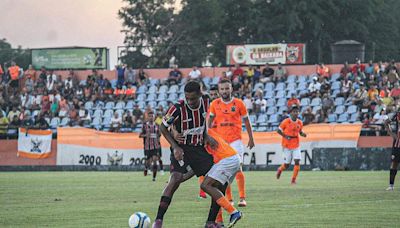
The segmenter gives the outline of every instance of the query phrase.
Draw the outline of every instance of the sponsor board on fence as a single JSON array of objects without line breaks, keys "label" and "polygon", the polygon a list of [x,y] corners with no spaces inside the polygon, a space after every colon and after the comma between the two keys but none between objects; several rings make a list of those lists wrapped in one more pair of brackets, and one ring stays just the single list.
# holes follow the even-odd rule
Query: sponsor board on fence
[{"label": "sponsor board on fence", "polygon": [[263,65],[267,63],[272,64],[304,64],[306,60],[305,59],[305,44],[301,43],[284,43],[282,44],[256,44],[234,45],[227,45],[226,49],[227,61],[226,59],[228,65],[232,65],[237,63],[247,65]]},{"label": "sponsor board on fence", "polygon": [[[78,128],[58,128],[57,151],[57,165],[125,165],[136,166],[144,164],[143,139],[140,139],[136,133],[112,133],[96,131],[92,129]],[[312,152],[313,148],[356,148],[361,128],[360,124],[343,124],[339,125],[329,124],[313,125],[305,126],[304,131],[308,134],[308,138],[301,138],[302,164],[312,164]],[[244,158],[244,164],[249,165],[278,165],[283,163],[281,141],[281,137],[275,132],[254,132],[256,146],[251,150],[247,149]],[[162,137],[162,158],[165,164],[170,164],[170,152],[168,143]],[[247,146],[247,134],[243,132],[243,143]]]},{"label": "sponsor board on fence", "polygon": [[42,158],[46,158],[50,156],[51,150],[52,130],[28,130],[24,128],[19,128],[18,143],[18,147],[17,156],[22,157],[38,159]]}]

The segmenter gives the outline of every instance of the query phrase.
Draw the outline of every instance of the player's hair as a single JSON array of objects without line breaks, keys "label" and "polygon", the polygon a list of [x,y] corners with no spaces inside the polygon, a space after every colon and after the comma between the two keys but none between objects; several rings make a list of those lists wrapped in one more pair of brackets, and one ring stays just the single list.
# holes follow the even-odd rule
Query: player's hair
[{"label": "player's hair", "polygon": [[299,110],[299,107],[296,105],[292,105],[289,111],[289,113],[290,113],[295,110]]},{"label": "player's hair", "polygon": [[188,82],[187,82],[184,88],[184,92],[189,93],[195,92],[197,93],[201,93],[201,89],[200,84],[196,81],[190,81]]},{"label": "player's hair", "polygon": [[227,83],[231,84],[231,80],[227,79],[223,79],[218,83],[220,84]]},{"label": "player's hair", "polygon": [[212,85],[210,88],[210,90],[218,90],[218,86],[216,85]]}]

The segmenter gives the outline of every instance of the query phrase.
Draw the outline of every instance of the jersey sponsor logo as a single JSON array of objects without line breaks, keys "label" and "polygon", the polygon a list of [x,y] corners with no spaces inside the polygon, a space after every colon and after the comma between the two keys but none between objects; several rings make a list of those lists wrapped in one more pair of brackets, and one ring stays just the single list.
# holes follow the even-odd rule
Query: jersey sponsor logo
[{"label": "jersey sponsor logo", "polygon": [[194,128],[186,130],[183,132],[183,136],[194,135],[202,135],[204,131],[205,127],[204,129],[204,126],[202,126],[200,127]]}]

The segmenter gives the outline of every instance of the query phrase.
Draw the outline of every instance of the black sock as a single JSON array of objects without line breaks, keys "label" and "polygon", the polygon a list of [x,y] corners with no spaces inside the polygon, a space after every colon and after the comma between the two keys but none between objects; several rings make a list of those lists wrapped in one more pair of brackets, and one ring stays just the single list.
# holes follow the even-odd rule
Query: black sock
[{"label": "black sock", "polygon": [[397,169],[390,169],[390,185],[394,185],[395,177],[397,173]]},{"label": "black sock", "polygon": [[160,170],[163,170],[163,163],[161,159],[160,157],[158,161],[159,161]]},{"label": "black sock", "polygon": [[156,176],[158,167],[156,163],[154,164],[153,165],[153,178],[157,177]]},{"label": "black sock", "polygon": [[168,208],[170,203],[171,203],[171,198],[167,196],[162,196],[160,202],[158,210],[156,219],[160,219],[162,220]]}]

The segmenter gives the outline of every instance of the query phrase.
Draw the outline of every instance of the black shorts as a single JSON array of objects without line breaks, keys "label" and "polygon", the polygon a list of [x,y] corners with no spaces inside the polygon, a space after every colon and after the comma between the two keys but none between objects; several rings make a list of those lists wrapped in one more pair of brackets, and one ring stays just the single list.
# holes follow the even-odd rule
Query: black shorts
[{"label": "black shorts", "polygon": [[151,150],[145,150],[144,152],[147,160],[148,159],[149,159],[153,157],[154,156],[161,156],[161,149],[155,149]]},{"label": "black shorts", "polygon": [[179,163],[175,158],[172,149],[171,150],[170,161],[171,159],[170,172],[174,172],[185,173],[189,170],[188,165],[193,170],[196,176],[202,176],[206,175],[213,165],[213,159],[211,155],[207,152],[203,146],[196,146],[180,145],[184,152],[184,164],[182,167]]},{"label": "black shorts", "polygon": [[394,162],[400,162],[400,148],[392,148],[392,153],[391,160]]}]

